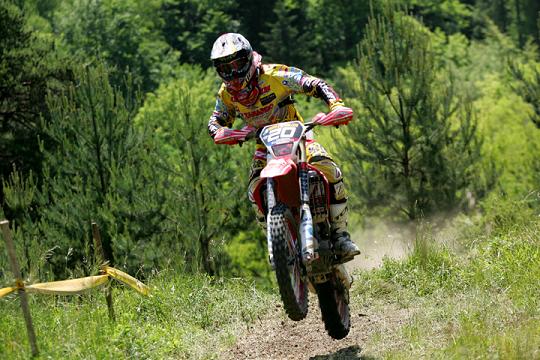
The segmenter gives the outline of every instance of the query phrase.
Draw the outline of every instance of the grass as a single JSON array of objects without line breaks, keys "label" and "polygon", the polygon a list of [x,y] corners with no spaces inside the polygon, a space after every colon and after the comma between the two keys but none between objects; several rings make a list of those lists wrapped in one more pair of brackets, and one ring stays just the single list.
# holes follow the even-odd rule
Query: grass
[{"label": "grass", "polygon": [[[263,316],[271,299],[270,295],[258,291],[249,283],[240,279],[215,280],[202,276],[181,276],[169,271],[155,276],[148,282],[153,289],[152,296],[144,297],[124,287],[113,289],[114,305],[117,318],[115,324],[109,321],[103,294],[98,290],[82,296],[68,297],[37,295],[31,295],[31,308],[41,358],[68,359],[106,359],[129,358],[160,359],[168,358],[187,359],[209,359],[216,358],[220,350],[234,343],[236,331]],[[3,359],[26,359],[30,352],[26,337],[25,328],[17,299],[11,296],[0,301],[0,353]]]},{"label": "grass", "polygon": [[381,269],[359,273],[352,299],[367,311],[379,308],[405,309],[409,315],[402,326],[392,329],[382,329],[368,343],[365,353],[390,359],[540,359],[540,217],[525,205],[513,204],[498,204],[475,228],[463,230],[466,237],[461,239],[462,251],[453,250],[444,245],[436,245],[431,239],[419,238],[415,250],[405,261],[386,260]]},{"label": "grass", "polygon": [[[510,202],[496,200],[485,203],[483,216],[472,219],[461,219],[454,228],[452,243],[441,241],[440,234],[427,227],[419,232],[413,252],[401,261],[386,259],[380,269],[358,272],[351,295],[352,307],[376,321],[373,335],[362,344],[362,354],[370,357],[391,359],[540,359],[540,219],[537,208],[526,201]],[[181,275],[172,271],[165,271],[151,277],[148,284],[154,289],[151,297],[143,297],[125,287],[114,287],[114,298],[117,321],[112,324],[108,319],[103,293],[97,290],[80,297],[54,297],[31,294],[31,306],[42,358],[95,359],[138,358],[153,359],[173,358],[182,359],[216,359],[221,351],[235,343],[237,335],[256,320],[263,317],[277,300],[276,296],[257,290],[251,283],[238,279],[213,279],[198,275]],[[27,358],[30,352],[18,303],[14,295],[0,301],[0,354],[7,359]]]}]

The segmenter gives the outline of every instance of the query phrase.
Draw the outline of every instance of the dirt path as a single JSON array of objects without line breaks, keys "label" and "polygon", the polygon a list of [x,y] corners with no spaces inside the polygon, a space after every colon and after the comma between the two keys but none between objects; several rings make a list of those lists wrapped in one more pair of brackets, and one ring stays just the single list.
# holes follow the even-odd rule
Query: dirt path
[{"label": "dirt path", "polygon": [[268,318],[252,326],[246,334],[238,340],[237,344],[221,355],[221,359],[308,359],[312,360],[333,359],[375,359],[372,351],[365,349],[367,340],[375,333],[400,326],[408,319],[407,311],[387,308],[384,312],[368,314],[361,313],[358,309],[351,309],[351,331],[345,339],[339,340],[334,340],[327,335],[320,314],[315,297],[311,297],[310,302],[310,312],[305,320],[297,322],[286,319],[281,308],[277,307]]},{"label": "dirt path", "polygon": [[[234,346],[221,355],[222,359],[367,359],[374,359],[372,350],[367,348],[367,343],[371,336],[386,329],[394,329],[408,320],[409,315],[406,310],[389,307],[384,309],[372,310],[360,309],[351,303],[351,331],[345,339],[339,340],[334,340],[327,335],[321,317],[316,296],[311,295],[309,313],[306,319],[296,322],[289,320],[279,303],[265,319],[254,324],[242,335]],[[360,268],[369,268],[377,267],[381,263],[383,256],[401,257],[405,252],[402,242],[386,241],[385,239],[371,240],[369,245],[362,240],[360,233],[355,238],[363,250],[363,254],[347,265],[350,271]]]}]

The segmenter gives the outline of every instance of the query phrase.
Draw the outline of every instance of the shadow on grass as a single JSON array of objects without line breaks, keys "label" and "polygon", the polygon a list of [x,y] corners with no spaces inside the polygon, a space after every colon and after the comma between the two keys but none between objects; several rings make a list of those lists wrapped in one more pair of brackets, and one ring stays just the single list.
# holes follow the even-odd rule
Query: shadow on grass
[{"label": "shadow on grass", "polygon": [[375,360],[376,358],[369,356],[362,356],[361,353],[362,349],[357,345],[353,345],[339,350],[333,353],[324,355],[317,355],[309,359],[312,360]]}]

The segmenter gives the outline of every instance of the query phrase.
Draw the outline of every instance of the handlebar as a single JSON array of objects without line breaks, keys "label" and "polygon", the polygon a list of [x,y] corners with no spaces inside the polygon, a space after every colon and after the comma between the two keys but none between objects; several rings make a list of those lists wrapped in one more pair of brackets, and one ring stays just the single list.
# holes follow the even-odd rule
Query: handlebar
[{"label": "handlebar", "polygon": [[[337,127],[348,124],[353,118],[353,113],[352,109],[345,107],[339,107],[326,114],[324,113],[319,113],[312,118],[312,121],[304,123],[304,127],[306,128],[306,132],[311,130],[315,127],[320,125],[323,126],[333,126]],[[250,126],[246,126],[241,129],[237,130],[222,127],[214,137],[214,142],[217,144],[223,144],[232,145],[239,144],[240,146],[245,142],[257,138],[257,136],[262,129],[256,129]]]}]

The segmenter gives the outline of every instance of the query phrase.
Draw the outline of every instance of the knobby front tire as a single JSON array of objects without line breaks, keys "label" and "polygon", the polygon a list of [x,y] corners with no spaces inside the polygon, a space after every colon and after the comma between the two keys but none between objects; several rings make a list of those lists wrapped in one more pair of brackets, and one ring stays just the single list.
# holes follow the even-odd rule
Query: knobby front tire
[{"label": "knobby front tire", "polygon": [[308,295],[307,280],[303,274],[300,249],[301,245],[295,220],[287,206],[280,203],[273,207],[270,217],[270,226],[268,231],[271,231],[273,256],[275,267],[275,271],[281,297],[286,313],[291,320],[298,321],[306,317],[308,310]]},{"label": "knobby front tire", "polygon": [[349,291],[335,273],[333,276],[327,281],[323,283],[315,285],[323,320],[327,332],[333,339],[342,339],[348,335],[350,328]]}]

